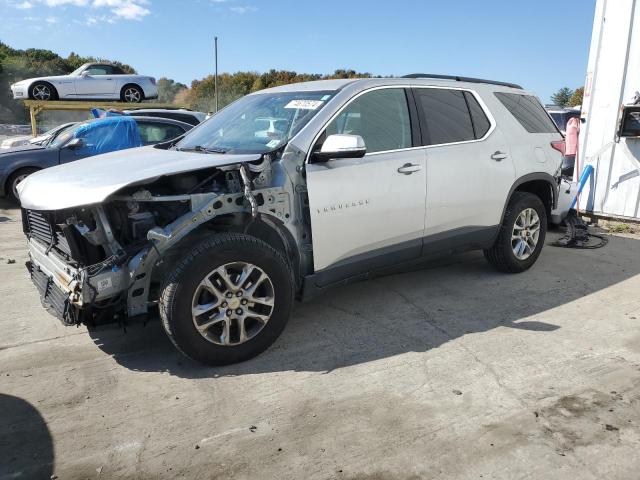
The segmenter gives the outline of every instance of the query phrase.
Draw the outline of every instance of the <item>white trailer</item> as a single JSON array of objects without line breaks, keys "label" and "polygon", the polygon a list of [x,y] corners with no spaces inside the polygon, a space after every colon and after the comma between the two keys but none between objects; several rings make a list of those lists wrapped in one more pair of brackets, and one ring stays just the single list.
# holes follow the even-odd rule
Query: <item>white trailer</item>
[{"label": "white trailer", "polygon": [[579,205],[581,211],[603,217],[627,219],[640,221],[640,105],[632,107],[636,93],[640,90],[640,0],[597,0],[582,110],[582,120],[578,165],[580,172],[588,163],[594,167],[595,174],[585,187]]}]

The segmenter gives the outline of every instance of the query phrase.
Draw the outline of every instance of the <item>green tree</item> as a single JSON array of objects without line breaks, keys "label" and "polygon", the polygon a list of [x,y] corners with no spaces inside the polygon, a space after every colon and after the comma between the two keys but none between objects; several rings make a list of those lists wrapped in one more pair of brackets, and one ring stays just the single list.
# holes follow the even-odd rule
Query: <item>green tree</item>
[{"label": "green tree", "polygon": [[574,91],[567,87],[563,87],[554,94],[551,97],[552,102],[556,105],[563,108],[567,107],[574,93]]},{"label": "green tree", "polygon": [[574,107],[582,105],[584,93],[584,87],[578,87],[573,93],[568,103],[568,106],[573,107]]},{"label": "green tree", "polygon": [[188,89],[186,85],[165,77],[161,77],[161,78],[157,80],[158,94],[158,101],[162,103],[173,103],[176,97],[181,90]]}]

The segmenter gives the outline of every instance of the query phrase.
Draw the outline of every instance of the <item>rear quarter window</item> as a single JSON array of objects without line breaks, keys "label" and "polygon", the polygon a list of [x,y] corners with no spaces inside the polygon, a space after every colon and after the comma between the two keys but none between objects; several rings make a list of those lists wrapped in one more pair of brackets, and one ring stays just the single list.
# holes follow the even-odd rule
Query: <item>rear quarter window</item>
[{"label": "rear quarter window", "polygon": [[495,92],[494,94],[520,124],[530,133],[558,133],[558,129],[536,97],[529,95]]}]

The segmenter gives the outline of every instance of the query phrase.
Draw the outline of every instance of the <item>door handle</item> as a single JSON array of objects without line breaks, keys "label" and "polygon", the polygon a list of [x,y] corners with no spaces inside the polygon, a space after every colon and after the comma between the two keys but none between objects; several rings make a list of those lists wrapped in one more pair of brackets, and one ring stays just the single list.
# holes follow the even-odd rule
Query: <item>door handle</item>
[{"label": "door handle", "polygon": [[500,161],[508,157],[507,153],[499,151],[495,151],[491,156],[491,160],[492,159],[496,161]]},{"label": "door handle", "polygon": [[404,174],[405,175],[409,175],[420,170],[421,170],[422,166],[415,164],[407,163],[397,169],[398,173]]}]

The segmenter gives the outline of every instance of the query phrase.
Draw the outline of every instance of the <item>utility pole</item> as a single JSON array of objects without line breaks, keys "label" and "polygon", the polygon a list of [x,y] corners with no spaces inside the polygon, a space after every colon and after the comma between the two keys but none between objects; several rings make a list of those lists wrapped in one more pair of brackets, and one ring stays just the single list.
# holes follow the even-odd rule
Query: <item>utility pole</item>
[{"label": "utility pole", "polygon": [[218,90],[218,38],[216,35],[214,38],[215,66],[214,86],[215,96],[215,112],[219,111],[218,110],[218,97],[219,99]]}]

